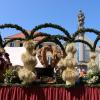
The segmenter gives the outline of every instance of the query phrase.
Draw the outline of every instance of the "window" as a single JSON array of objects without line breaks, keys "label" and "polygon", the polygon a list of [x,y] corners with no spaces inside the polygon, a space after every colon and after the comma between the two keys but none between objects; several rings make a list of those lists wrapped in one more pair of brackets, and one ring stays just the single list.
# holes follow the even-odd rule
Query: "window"
[{"label": "window", "polygon": [[90,58],[90,51],[88,46],[86,44],[84,47],[85,52],[84,57],[85,62],[88,62]]},{"label": "window", "polygon": [[11,42],[10,45],[10,47],[15,47],[15,43],[13,42]]},{"label": "window", "polygon": [[49,65],[51,65],[52,57],[50,56],[48,56],[47,59]]},{"label": "window", "polygon": [[85,56],[84,54],[85,62],[88,62],[90,58],[90,51],[89,50],[85,50]]},{"label": "window", "polygon": [[46,54],[47,60],[49,65],[51,65],[52,60],[53,56],[52,58],[52,53],[49,51],[48,50]]},{"label": "window", "polygon": [[39,44],[38,48],[42,48],[43,46],[44,45]]},{"label": "window", "polygon": [[23,45],[23,43],[20,43],[20,47],[24,46]]}]

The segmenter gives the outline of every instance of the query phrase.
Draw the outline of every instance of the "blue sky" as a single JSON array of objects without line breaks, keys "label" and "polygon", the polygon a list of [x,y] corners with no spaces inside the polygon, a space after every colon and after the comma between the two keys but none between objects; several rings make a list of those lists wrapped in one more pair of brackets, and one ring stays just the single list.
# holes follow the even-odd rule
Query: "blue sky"
[{"label": "blue sky", "polygon": [[[85,27],[89,27],[94,28],[100,30],[100,10],[99,12],[100,6],[100,1],[98,0],[0,0],[0,24],[11,23],[20,25],[25,28],[25,29],[30,30],[35,26],[39,24],[43,24],[44,23],[49,22],[61,25],[67,29],[70,33],[72,33],[76,31],[78,26],[77,17],[77,15],[80,9],[85,13]],[[10,29],[6,29],[4,30],[0,30],[3,37],[17,33],[19,31],[17,31]],[[58,33],[58,31],[55,31],[51,29],[46,29],[45,31],[47,32]],[[92,34],[88,34],[89,37],[91,37],[91,39],[94,39],[94,35]]]}]

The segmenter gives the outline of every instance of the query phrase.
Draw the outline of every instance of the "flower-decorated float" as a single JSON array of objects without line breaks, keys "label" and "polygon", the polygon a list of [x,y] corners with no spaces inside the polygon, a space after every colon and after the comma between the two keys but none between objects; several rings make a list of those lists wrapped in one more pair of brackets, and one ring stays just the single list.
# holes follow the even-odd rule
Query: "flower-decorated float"
[{"label": "flower-decorated float", "polygon": [[[24,47],[26,48],[26,52],[22,55],[23,66],[18,66],[18,68],[16,70],[17,75],[22,82],[22,83],[26,84],[27,83],[31,83],[37,79],[38,75],[38,74],[36,71],[35,67],[37,63],[36,55],[38,55],[38,57],[40,61],[44,68],[51,67],[52,69],[53,74],[54,74],[54,69],[56,73],[57,69],[60,72],[59,75],[66,84],[67,85],[73,85],[78,80],[78,76],[79,74],[75,68],[78,64],[77,65],[77,60],[75,57],[75,53],[77,52],[75,47],[75,43],[80,42],[87,45],[90,48],[91,52],[90,60],[87,64],[87,68],[88,70],[86,76],[87,80],[88,78],[88,76],[92,70],[92,73],[97,73],[98,69],[97,70],[97,65],[95,62],[96,56],[95,52],[96,46],[100,38],[99,33],[100,32],[93,29],[81,29],[77,31],[72,35],[70,35],[68,31],[62,27],[61,26],[49,23],[45,23],[47,24],[43,24],[39,25],[32,29],[31,33],[29,34],[26,30],[21,27],[17,25],[9,24],[1,25],[0,28],[4,28],[8,27],[15,28],[18,30],[22,31],[25,37],[26,38],[16,38],[6,41],[3,42],[1,37],[1,54],[5,55],[5,51],[4,48],[6,45],[8,43],[12,41],[19,40],[24,41]],[[92,45],[85,40],[78,39],[76,38],[79,34],[81,32],[92,32],[96,33],[97,37],[94,43],[94,45]],[[47,27],[55,28],[59,30],[65,34],[66,35],[53,35],[45,33],[33,35],[33,33],[37,31],[42,28],[49,28]],[[8,55],[7,55],[2,59],[7,59],[5,63],[5,65],[2,65],[6,71],[7,66],[11,66],[9,67],[13,69],[15,67],[11,65]],[[38,45],[42,44],[44,42],[53,42],[56,44],[54,45],[48,45],[44,46],[43,44],[43,47],[37,50]],[[33,40],[35,38],[40,36],[44,36],[45,38],[42,39],[42,40],[35,44]],[[65,49],[60,40],[67,42],[66,48]],[[52,56],[48,55],[51,57],[47,57],[48,53],[48,51],[51,55]],[[61,49],[58,49],[58,45],[59,47]],[[45,71],[47,74],[49,73]],[[51,76],[54,77],[52,74]],[[6,68],[5,66],[6,64]],[[93,78],[94,80],[94,77]]]},{"label": "flower-decorated float", "polygon": [[[79,23],[79,29],[71,35],[66,29],[59,25],[50,23],[41,24],[33,28],[30,33],[20,26],[19,26],[15,24],[8,24],[0,25],[1,30],[2,29],[7,28],[15,28],[15,29],[20,31],[24,34],[24,38],[14,38],[10,40],[6,41],[3,41],[1,36],[0,38],[0,53],[1,65],[0,65],[3,70],[1,70],[2,75],[3,75],[3,73],[6,78],[9,72],[9,74],[12,73],[8,76],[14,76],[11,74],[13,73],[8,70],[8,72],[7,73],[6,69],[13,69],[11,71],[15,70],[17,74],[16,74],[20,81],[22,81],[22,84],[32,83],[33,81],[37,81],[40,73],[39,74],[35,67],[38,61],[38,59],[43,66],[44,67],[37,70],[47,69],[41,74],[47,73],[46,74],[45,76],[49,74],[51,77],[57,79],[57,75],[63,80],[62,83],[64,83],[66,85],[74,85],[79,78],[80,80],[80,76],[82,77],[83,81],[87,81],[85,83],[89,84],[91,83],[90,81],[95,78],[95,77],[93,77],[89,79],[90,74],[95,75],[93,74],[99,73],[97,65],[95,61],[96,57],[95,50],[96,52],[96,46],[98,42],[100,39],[100,32],[97,30],[96,30],[89,28],[85,28],[83,27],[84,23],[84,15],[80,10],[80,13],[78,17]],[[26,51],[22,56],[22,61],[24,65],[22,66],[18,65],[14,66],[13,67],[10,61],[9,56],[4,49],[4,47],[10,42],[15,41],[18,40],[23,41]],[[77,72],[76,67],[78,66],[77,57],[76,59],[75,54],[77,51],[75,45],[75,43],[80,43],[84,44],[88,46],[90,51],[91,51],[91,54],[89,62],[86,64],[88,69],[86,73],[86,75],[79,75],[78,70]],[[93,32],[97,36],[93,44],[92,45],[87,41],[81,38],[76,38],[80,35],[81,36],[83,35],[79,33],[83,33],[86,34],[86,32]],[[33,34],[43,28],[51,28],[56,29],[65,34],[63,35],[53,35],[46,33],[41,32],[40,34]],[[38,48],[39,45],[43,43],[47,43],[48,42],[52,42],[56,44],[54,45],[44,45],[40,48]],[[40,41],[38,41],[35,45],[34,40],[36,38],[41,36],[45,37]],[[64,47],[62,40],[65,42],[66,42],[66,45]],[[50,68],[52,69],[50,73],[49,73],[48,68]],[[99,80],[99,76],[98,78],[96,77],[96,81],[97,80]],[[54,82],[55,84],[58,83],[59,85],[59,82]],[[4,79],[0,79],[4,81],[5,77]],[[44,77],[44,76],[45,75],[41,76]],[[13,68],[16,67],[15,69]]]},{"label": "flower-decorated float", "polygon": [[[8,24],[0,25],[0,28],[14,28],[21,31],[24,34],[25,38],[15,38],[7,41],[3,41],[1,36],[0,39],[0,82],[2,82],[2,85],[6,85],[8,86],[10,82],[11,87],[12,86],[15,85],[22,86],[24,83],[24,86],[37,86],[37,82],[39,86],[55,86],[59,87],[63,86],[63,87],[76,86],[77,81],[81,79],[82,82],[79,83],[83,86],[85,85],[91,86],[100,84],[100,72],[96,63],[96,48],[97,44],[100,39],[100,32],[96,30],[90,28],[86,28],[78,29],[74,34],[70,34],[66,29],[58,25],[50,23],[44,23],[46,24],[41,24],[32,29],[31,33],[29,34],[26,30],[21,27],[17,25],[12,24]],[[7,54],[4,48],[7,45],[5,44],[16,40],[20,40],[24,42],[24,46],[26,50],[26,52],[22,54],[22,61],[24,65],[22,66],[19,65],[13,66],[12,65],[9,58],[9,54]],[[78,72],[77,67],[78,69],[78,62],[76,57],[75,56],[75,55],[77,51],[75,45],[75,43],[80,43],[84,44],[88,46],[91,53],[90,58],[90,60],[85,64],[87,67],[87,71],[82,73]],[[82,31],[85,35],[86,32],[92,32],[96,34],[97,36],[96,40],[94,42],[92,45],[87,41],[86,40],[78,39],[77,37]],[[46,33],[38,34],[34,35],[34,33],[40,29],[45,28],[49,28],[47,27],[57,29],[64,33],[64,35],[53,35]],[[38,81],[38,77],[42,77],[42,78],[49,74],[52,78],[55,78],[55,82],[50,82],[53,83],[54,84],[50,84],[48,81],[44,83],[46,84],[41,84],[41,79],[39,83]],[[37,63],[37,57],[43,66],[42,71],[45,69],[47,69],[41,74],[44,76],[39,75],[39,74],[35,67]],[[54,45],[43,45],[43,47],[39,49],[37,49],[38,46],[44,42],[52,42],[56,44]],[[42,40],[35,44],[33,40],[37,37],[41,37],[39,36],[43,36],[46,37],[42,39]],[[79,16],[80,25],[82,26],[82,20],[84,20],[84,18],[83,16]],[[65,47],[60,40],[63,40],[65,43],[66,41],[66,43]],[[41,94],[44,93],[45,94],[47,91],[47,89],[45,93],[44,92],[44,89],[40,90],[42,91]],[[58,76],[61,80],[62,78],[62,82],[57,80]],[[51,68],[52,69],[50,73],[48,70],[50,70],[47,68]],[[47,92],[51,94],[52,88],[50,88],[50,92]],[[85,96],[85,91],[87,92],[87,90],[84,90],[84,94]],[[59,92],[59,94],[62,90],[62,87],[61,89]],[[64,89],[64,93],[67,94],[65,90]],[[69,93],[70,90],[66,91]],[[82,83],[83,81],[84,85],[80,83]],[[37,92],[38,89],[34,91]],[[84,74],[85,75],[80,75],[80,74]],[[56,94],[58,93],[56,90]],[[41,70],[41,68],[38,69]],[[57,48],[59,47],[60,49]],[[45,76],[44,74],[45,71]],[[80,98],[82,97],[77,97]],[[48,56],[49,54],[49,58]],[[82,88],[83,91],[83,87]]]}]

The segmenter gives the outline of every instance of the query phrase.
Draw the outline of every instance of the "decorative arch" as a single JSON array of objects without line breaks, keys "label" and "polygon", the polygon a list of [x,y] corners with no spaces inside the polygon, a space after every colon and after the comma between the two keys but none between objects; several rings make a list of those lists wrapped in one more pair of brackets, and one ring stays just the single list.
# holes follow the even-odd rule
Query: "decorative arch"
[{"label": "decorative arch", "polygon": [[11,28],[13,28],[20,31],[24,34],[25,38],[26,39],[22,38],[15,38],[7,41],[3,41],[2,37],[0,35],[0,43],[1,47],[5,47],[8,43],[13,41],[18,40],[23,41],[21,40],[29,39],[29,35],[27,31],[23,28],[20,26],[16,24],[2,24],[4,25],[0,25],[0,29]]},{"label": "decorative arch", "polygon": [[49,36],[45,38],[38,42],[35,46],[35,48],[39,47],[37,46],[43,43],[44,42],[52,42],[58,45],[59,45],[59,46],[63,52],[63,54],[66,54],[65,49],[61,42],[56,38],[54,37]]},{"label": "decorative arch", "polygon": [[57,29],[64,33],[70,40],[71,38],[71,37],[68,31],[64,28],[59,25],[50,23],[44,23],[46,24],[41,24],[32,29],[30,37],[32,38],[33,37],[33,33],[43,28],[50,28],[48,27],[52,28]]},{"label": "decorative arch", "polygon": [[86,32],[92,32],[97,35],[100,36],[100,31],[96,30],[97,29],[87,28],[82,28],[84,29],[77,30],[72,36],[73,40],[74,39],[80,34],[78,33],[82,33],[86,34]]}]

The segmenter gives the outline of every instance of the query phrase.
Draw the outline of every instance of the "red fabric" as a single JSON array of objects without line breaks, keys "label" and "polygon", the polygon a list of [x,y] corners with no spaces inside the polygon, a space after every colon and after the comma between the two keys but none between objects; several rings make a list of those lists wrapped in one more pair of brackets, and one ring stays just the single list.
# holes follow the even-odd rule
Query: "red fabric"
[{"label": "red fabric", "polygon": [[58,87],[37,87],[33,88],[35,87],[31,88],[19,87],[8,87],[4,86],[6,87],[0,87],[0,100],[100,100],[100,94],[99,96],[100,90],[100,88],[94,87],[75,87],[74,89],[74,87],[67,89],[66,89],[62,87],[56,88]]}]

